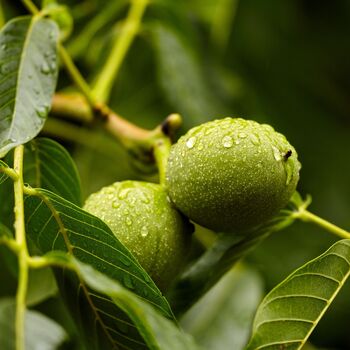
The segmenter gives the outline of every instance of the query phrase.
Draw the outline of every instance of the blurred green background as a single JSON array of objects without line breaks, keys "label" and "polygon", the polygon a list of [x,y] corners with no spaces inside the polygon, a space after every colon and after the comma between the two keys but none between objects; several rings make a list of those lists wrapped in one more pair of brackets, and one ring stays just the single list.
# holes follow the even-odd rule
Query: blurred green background
[{"label": "blurred green background", "polygon": [[[141,30],[126,58],[114,86],[109,104],[116,111],[128,119],[144,127],[152,128],[173,112],[180,112],[184,119],[183,132],[192,126],[212,119],[227,116],[239,116],[270,124],[285,135],[297,150],[303,166],[299,190],[303,195],[312,194],[313,200],[310,210],[344,228],[350,228],[350,1],[345,0],[153,0],[147,9]],[[104,0],[60,1],[69,7],[74,19],[74,31],[65,44],[87,79],[92,83],[106,58],[128,10],[128,0]],[[336,239],[320,229],[304,224],[297,224],[271,237],[246,259],[246,263],[263,277],[265,291],[269,290],[300,265],[323,252]],[[78,135],[75,141],[58,138],[72,153],[78,165],[86,195],[116,180],[146,178],[129,162],[129,156],[106,134],[88,129],[91,134],[88,146]],[[334,349],[350,349],[350,284],[348,283],[312,336],[311,341],[316,347]],[[19,1],[3,0],[6,19],[25,12]],[[68,77],[61,71],[59,89],[71,89]]]}]

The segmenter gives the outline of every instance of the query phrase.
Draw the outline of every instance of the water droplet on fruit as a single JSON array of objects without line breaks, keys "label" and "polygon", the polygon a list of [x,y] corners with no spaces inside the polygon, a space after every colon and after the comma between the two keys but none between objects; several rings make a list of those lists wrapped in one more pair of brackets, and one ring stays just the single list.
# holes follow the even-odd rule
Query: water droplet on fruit
[{"label": "water droplet on fruit", "polygon": [[150,200],[146,194],[142,193],[141,200],[141,202],[145,204],[149,204],[150,202]]},{"label": "water droplet on fruit", "polygon": [[257,136],[253,134],[250,135],[251,142],[255,145],[259,145],[260,143],[258,136]]},{"label": "water droplet on fruit", "polygon": [[200,150],[200,151],[204,149],[202,148],[204,148],[202,143],[201,142],[198,146],[198,150]]},{"label": "water droplet on fruit", "polygon": [[114,200],[112,203],[112,207],[116,209],[120,207],[121,204],[118,200]]},{"label": "water droplet on fruit", "polygon": [[129,227],[130,226],[132,225],[132,221],[130,217],[127,217],[126,219],[126,223]]},{"label": "water droplet on fruit", "polygon": [[232,137],[228,136],[225,136],[222,140],[222,145],[226,148],[228,148],[232,147],[233,143]]},{"label": "water droplet on fruit", "polygon": [[243,139],[244,137],[245,139],[248,135],[246,133],[242,132],[241,133],[240,132],[238,136]]},{"label": "water droplet on fruit", "polygon": [[147,236],[149,232],[147,227],[145,226],[144,225],[141,229],[141,236],[143,237],[147,237]]},{"label": "water droplet on fruit", "polygon": [[130,289],[134,289],[134,285],[131,278],[129,274],[125,274],[123,278],[124,285],[128,288]]},{"label": "water droplet on fruit", "polygon": [[122,200],[125,199],[130,191],[130,189],[122,189],[118,194],[118,198]]},{"label": "water droplet on fruit", "polygon": [[196,138],[194,137],[192,137],[188,139],[186,143],[186,146],[190,149],[192,149],[194,146],[196,142]]},{"label": "water droplet on fruit", "polygon": [[281,152],[276,147],[272,146],[273,154],[276,161],[280,161],[282,158]]}]

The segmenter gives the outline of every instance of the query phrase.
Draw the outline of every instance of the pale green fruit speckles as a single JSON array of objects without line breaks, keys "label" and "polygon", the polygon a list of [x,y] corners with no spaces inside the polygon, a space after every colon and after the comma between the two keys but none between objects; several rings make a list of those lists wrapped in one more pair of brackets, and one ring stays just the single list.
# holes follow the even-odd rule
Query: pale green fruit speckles
[{"label": "pale green fruit speckles", "polygon": [[192,129],[173,146],[170,153],[167,170],[167,185],[170,197],[177,207],[194,222],[217,231],[228,231],[245,230],[262,223],[270,218],[286,205],[289,199],[295,190],[299,177],[300,164],[296,152],[283,135],[275,131],[271,126],[239,118],[227,118],[206,123]]},{"label": "pale green fruit speckles", "polygon": [[116,236],[130,251],[136,257],[140,264],[149,274],[159,287],[164,290],[179,271],[187,255],[190,244],[190,234],[192,227],[184,217],[174,208],[162,186],[150,183],[133,181],[124,181],[115,183],[102,189],[88,198],[83,209],[103,220],[111,229]]}]

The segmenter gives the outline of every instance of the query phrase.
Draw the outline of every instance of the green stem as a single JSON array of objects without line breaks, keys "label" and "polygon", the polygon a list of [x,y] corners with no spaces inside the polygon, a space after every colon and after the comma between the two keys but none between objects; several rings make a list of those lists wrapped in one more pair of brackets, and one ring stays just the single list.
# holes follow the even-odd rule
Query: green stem
[{"label": "green stem", "polygon": [[164,185],[166,180],[166,171],[167,163],[171,145],[170,139],[167,137],[163,137],[156,140],[154,146],[154,156],[158,167],[159,175],[159,181],[161,185]]},{"label": "green stem", "polygon": [[94,107],[96,103],[89,85],[87,83],[75,65],[72,59],[66,50],[63,46],[64,45],[59,44],[58,48],[60,56],[60,57],[68,72],[71,78],[80,90],[81,92],[84,96],[91,107]]},{"label": "green stem", "polygon": [[294,216],[295,217],[305,222],[308,222],[313,223],[340,237],[346,239],[350,239],[350,232],[347,231],[312,213],[307,210],[302,210],[295,213]]},{"label": "green stem", "polygon": [[[60,57],[66,68],[71,78],[77,86],[79,88],[91,107],[95,107],[95,101],[92,95],[91,90],[89,86],[75,65],[69,54],[67,52],[63,45],[60,42],[58,45],[58,50]],[[23,3],[28,10],[34,15],[40,12],[34,3],[30,0],[22,0]]]},{"label": "green stem", "polygon": [[30,12],[35,15],[39,13],[39,10],[34,3],[30,0],[22,0],[22,2],[24,5],[29,11]]},{"label": "green stem", "polygon": [[16,337],[16,350],[24,350],[25,346],[25,337],[24,330],[26,306],[26,297],[28,282],[28,263],[27,265],[28,254],[25,231],[24,209],[23,190],[24,185],[23,182],[23,157],[24,149],[23,144],[15,148],[14,157],[14,169],[18,175],[18,177],[14,183],[15,213],[15,239],[19,249],[18,254],[19,276],[16,298],[16,319],[15,323]]},{"label": "green stem", "polygon": [[103,102],[108,101],[112,86],[116,79],[122,63],[140,27],[142,17],[148,4],[148,0],[132,0],[132,1],[126,20],[122,27],[121,32],[114,44],[114,45],[105,65],[97,80],[93,90],[94,95],[98,101]]},{"label": "green stem", "polygon": [[18,179],[18,175],[15,170],[11,168],[5,167],[0,166],[0,173],[3,173],[9,177],[14,181],[16,181]]}]

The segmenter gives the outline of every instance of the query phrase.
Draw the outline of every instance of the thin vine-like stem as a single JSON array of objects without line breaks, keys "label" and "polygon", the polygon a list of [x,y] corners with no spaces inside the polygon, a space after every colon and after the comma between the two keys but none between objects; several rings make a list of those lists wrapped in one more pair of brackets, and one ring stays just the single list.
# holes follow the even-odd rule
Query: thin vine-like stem
[{"label": "thin vine-like stem", "polygon": [[171,143],[169,138],[167,137],[162,137],[155,142],[154,147],[154,155],[158,169],[159,175],[159,181],[161,185],[164,185],[166,180],[166,168],[169,155],[170,151]]},{"label": "thin vine-like stem", "polygon": [[100,73],[93,89],[93,94],[99,102],[105,103],[109,98],[112,86],[117,77],[121,65],[135,37],[139,30],[141,24],[141,20],[149,1],[150,0],[132,0],[130,8],[126,19],[122,26],[121,32],[117,38],[105,65]]},{"label": "thin vine-like stem", "polygon": [[0,173],[2,173],[6,175],[12,179],[14,181],[16,181],[18,179],[18,175],[14,169],[8,167],[2,166],[0,166]]},{"label": "thin vine-like stem", "polygon": [[23,160],[24,146],[22,145],[16,147],[14,153],[14,171],[18,174],[18,178],[14,182],[15,215],[15,239],[18,246],[18,261],[19,269],[18,284],[16,298],[16,317],[15,321],[16,339],[16,350],[25,350],[25,334],[24,330],[25,322],[26,302],[26,298],[28,283],[28,265],[27,261],[28,257],[28,253],[25,230],[24,210],[23,187],[24,187],[23,180]]},{"label": "thin vine-like stem", "polygon": [[332,233],[344,239],[350,239],[350,232],[347,231],[322,218],[312,213],[307,210],[301,210],[294,213],[293,216],[305,222],[307,222],[315,224]]},{"label": "thin vine-like stem", "polygon": [[58,47],[59,54],[62,61],[65,66],[68,73],[73,81],[77,86],[86,99],[90,107],[94,108],[96,103],[89,85],[83,77],[70,56],[62,44],[59,44]]},{"label": "thin vine-like stem", "polygon": [[39,13],[39,9],[37,7],[31,0],[22,0],[22,2],[24,5],[29,11],[30,12],[35,15]]}]

